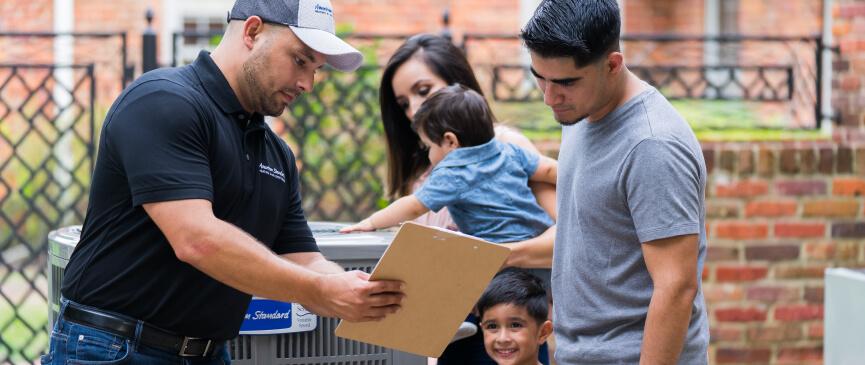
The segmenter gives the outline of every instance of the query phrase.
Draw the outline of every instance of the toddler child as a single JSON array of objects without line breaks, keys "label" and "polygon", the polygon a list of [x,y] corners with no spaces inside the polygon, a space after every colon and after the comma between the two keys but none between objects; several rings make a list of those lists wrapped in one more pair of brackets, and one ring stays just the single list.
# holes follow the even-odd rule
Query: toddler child
[{"label": "toddler child", "polygon": [[461,232],[497,243],[520,241],[538,236],[553,224],[552,219],[538,204],[528,186],[528,181],[556,182],[557,164],[555,160],[528,152],[514,145],[502,143],[494,139],[494,118],[484,98],[475,91],[458,84],[441,89],[424,102],[414,117],[413,127],[428,150],[429,159],[433,167],[428,178],[414,194],[403,197],[355,225],[343,228],[340,232],[367,231],[388,227],[416,218],[430,210],[437,211],[446,206]]},{"label": "toddler child", "polygon": [[[552,219],[538,204],[528,185],[528,181],[540,181],[556,184],[557,164],[555,160],[526,151],[516,146],[499,142],[494,137],[494,117],[482,95],[457,83],[441,89],[424,102],[414,116],[413,126],[427,150],[432,169],[428,177],[415,193],[401,198],[357,224],[342,229],[341,232],[366,231],[389,227],[418,217],[430,210],[437,211],[446,206],[461,232],[495,243],[503,243],[526,240],[538,236],[553,224]],[[470,315],[467,322],[460,327],[453,341],[474,335],[478,328],[468,321],[476,319]],[[549,283],[549,269],[532,269],[533,273]]]}]

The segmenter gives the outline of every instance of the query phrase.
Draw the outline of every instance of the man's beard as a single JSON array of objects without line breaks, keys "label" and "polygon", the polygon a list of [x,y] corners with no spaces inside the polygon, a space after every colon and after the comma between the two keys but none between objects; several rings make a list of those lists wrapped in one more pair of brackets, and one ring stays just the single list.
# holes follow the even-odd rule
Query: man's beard
[{"label": "man's beard", "polygon": [[285,105],[273,97],[273,93],[268,92],[257,77],[259,75],[266,70],[270,69],[264,60],[266,49],[262,50],[251,56],[248,60],[243,63],[241,70],[244,79],[246,83],[246,91],[249,98],[255,101],[253,107],[257,110],[252,110],[264,115],[276,117],[282,114],[285,109]]},{"label": "man's beard", "polygon": [[555,118],[558,123],[563,126],[570,126],[578,123],[584,119],[588,117],[588,115],[584,115],[574,119],[564,120],[560,120],[556,118]]}]

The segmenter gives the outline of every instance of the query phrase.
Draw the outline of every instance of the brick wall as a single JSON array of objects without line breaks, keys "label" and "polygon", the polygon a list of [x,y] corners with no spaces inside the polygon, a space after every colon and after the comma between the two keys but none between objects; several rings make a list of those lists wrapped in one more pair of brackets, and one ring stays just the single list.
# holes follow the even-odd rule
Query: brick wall
[{"label": "brick wall", "polygon": [[[834,267],[865,268],[865,143],[827,142],[702,143],[708,171],[706,208],[708,235],[708,249],[703,276],[703,289],[709,311],[711,339],[710,364],[822,364],[824,269]],[[538,147],[551,157],[558,154],[559,141],[537,142]]]},{"label": "brick wall", "polygon": [[624,20],[623,28],[625,32],[642,34],[652,33],[703,34],[704,25],[704,0],[665,0],[643,1],[625,1],[623,6]]},{"label": "brick wall", "polygon": [[832,103],[839,113],[841,124],[848,127],[844,132],[857,134],[861,139],[865,140],[865,87],[865,2],[858,0],[837,0],[833,11],[833,34],[835,38],[836,44],[840,46],[840,55],[835,57],[833,65],[834,70],[833,87],[834,92]]},{"label": "brick wall", "polygon": [[703,286],[709,309],[712,347],[710,354],[713,364],[780,364],[821,363],[823,330],[823,270],[828,267],[865,267],[865,146],[809,142],[801,143],[702,144],[710,175],[707,190],[707,218],[709,241]]},{"label": "brick wall", "polygon": [[0,2],[0,30],[37,31],[44,30],[52,25],[53,17],[53,0],[32,0],[30,1],[6,1]]},{"label": "brick wall", "polygon": [[[34,0],[25,2],[11,1],[0,1],[0,31],[11,31],[28,32],[49,30],[53,23],[53,0]],[[53,43],[42,39],[28,38],[14,38],[0,37],[0,63],[53,63]],[[29,45],[24,48],[24,44]]]},{"label": "brick wall", "polygon": [[757,34],[788,35],[795,36],[809,34],[816,34],[821,31],[822,17],[822,0],[740,0],[738,24],[741,34]]},{"label": "brick wall", "polygon": [[[470,1],[432,0],[400,1],[396,0],[343,0],[334,2],[339,22],[351,25],[354,30],[359,32],[393,34],[439,33],[442,29],[442,14],[445,9],[450,10],[450,26],[456,39],[460,38],[464,32],[501,33],[517,34],[519,27],[519,0],[474,0]],[[397,18],[401,21],[389,21]]]},{"label": "brick wall", "polygon": [[[136,75],[140,74],[141,56],[142,50],[141,41],[142,33],[146,27],[145,11],[148,7],[152,8],[155,14],[160,14],[162,1],[152,0],[116,0],[112,1],[96,0],[75,0],[75,23],[76,31],[85,32],[127,31],[128,64],[136,66]],[[95,60],[98,67],[96,71],[97,83],[97,97],[101,107],[107,108],[121,90],[121,83],[122,71],[120,59],[120,42],[119,37],[111,40],[90,40],[80,39],[76,41],[75,50],[75,60]],[[159,29],[159,22],[162,17],[157,16],[154,20],[153,29]]]},{"label": "brick wall", "polygon": [[[622,5],[624,16],[622,29],[624,34],[653,34],[664,33],[687,34],[702,34],[704,25],[704,0],[663,0],[659,1],[624,1]],[[640,41],[636,42],[625,42],[623,45],[628,62],[633,64],[654,65],[684,64],[695,65],[701,63],[703,56],[703,44],[699,42],[686,42],[664,43]]]}]

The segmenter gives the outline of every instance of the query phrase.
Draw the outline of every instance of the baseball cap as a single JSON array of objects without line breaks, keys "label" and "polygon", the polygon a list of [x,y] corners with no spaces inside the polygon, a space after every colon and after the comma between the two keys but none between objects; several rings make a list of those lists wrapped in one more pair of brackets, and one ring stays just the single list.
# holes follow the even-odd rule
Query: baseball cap
[{"label": "baseball cap", "polygon": [[228,15],[228,20],[245,20],[252,16],[258,16],[265,22],[288,26],[303,43],[314,50],[326,55],[326,63],[339,70],[346,71],[352,71],[358,68],[363,60],[363,55],[356,49],[335,35],[334,17],[333,9],[329,0],[237,0]]}]

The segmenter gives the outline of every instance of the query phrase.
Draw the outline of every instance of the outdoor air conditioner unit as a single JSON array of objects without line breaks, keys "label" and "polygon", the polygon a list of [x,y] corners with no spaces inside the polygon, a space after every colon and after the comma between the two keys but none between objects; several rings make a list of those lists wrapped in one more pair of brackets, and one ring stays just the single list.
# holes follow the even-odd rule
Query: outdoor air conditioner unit
[{"label": "outdoor air conditioner unit", "polygon": [[[311,315],[298,305],[271,301],[254,297],[239,336],[229,342],[229,350],[234,364],[242,365],[263,364],[288,364],[333,365],[340,364],[363,365],[426,365],[427,358],[382,347],[337,337],[333,333],[338,323],[337,319]],[[393,232],[381,232],[346,235],[339,234],[337,230],[345,225],[335,223],[309,222],[320,249],[326,257],[347,269],[371,272],[394,236]],[[49,294],[49,316],[52,326],[59,310],[60,290],[64,270],[75,246],[80,239],[81,226],[70,226],[49,233],[49,258],[48,262]],[[282,308],[294,318],[292,327],[279,328],[280,323],[252,323],[256,306],[266,308],[265,313]]]},{"label": "outdoor air conditioner unit", "polygon": [[824,321],[824,364],[839,365],[860,365],[865,363],[865,270],[857,270],[842,268],[834,268],[825,270]]}]

